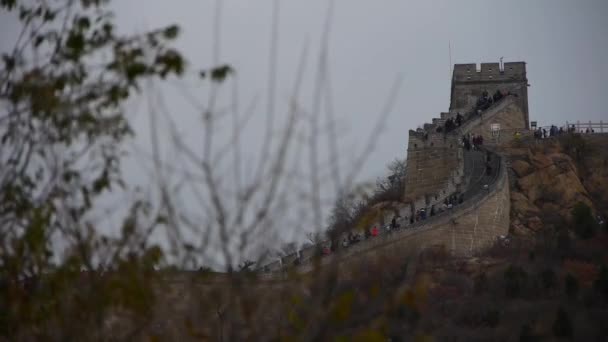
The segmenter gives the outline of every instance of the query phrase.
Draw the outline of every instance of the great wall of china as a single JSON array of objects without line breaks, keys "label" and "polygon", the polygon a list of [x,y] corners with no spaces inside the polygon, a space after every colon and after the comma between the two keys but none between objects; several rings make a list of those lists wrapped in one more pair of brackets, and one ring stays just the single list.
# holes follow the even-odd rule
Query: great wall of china
[{"label": "great wall of china", "polygon": [[[464,201],[453,208],[409,225],[405,228],[369,239],[322,258],[320,263],[342,262],[362,256],[368,258],[380,253],[401,256],[411,255],[431,246],[441,246],[455,256],[471,256],[491,246],[498,236],[507,234],[509,229],[510,200],[507,161],[500,153],[500,148],[511,140],[516,133],[529,134],[529,123],[526,68],[525,62],[506,63],[456,64],[453,70],[450,109],[418,129],[409,131],[407,158],[406,183],[402,206],[398,210],[401,217],[411,217],[417,209],[423,208],[428,212],[433,208],[439,208],[446,198],[455,194],[462,195]],[[312,261],[318,253],[318,246],[313,245],[264,266],[262,270],[271,274],[293,266],[305,272],[312,267]],[[463,147],[462,137],[468,134],[484,137],[484,151],[469,151]],[[491,96],[498,91],[503,95],[501,99],[479,109],[479,100],[485,93]],[[444,129],[446,121],[455,119],[460,114],[463,119],[461,124],[448,132]],[[489,173],[486,162],[491,166]]]}]

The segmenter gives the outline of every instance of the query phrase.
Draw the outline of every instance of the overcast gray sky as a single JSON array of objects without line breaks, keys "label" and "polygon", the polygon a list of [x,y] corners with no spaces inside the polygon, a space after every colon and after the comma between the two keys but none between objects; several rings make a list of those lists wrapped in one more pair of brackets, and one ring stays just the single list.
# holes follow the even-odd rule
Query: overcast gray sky
[{"label": "overcast gray sky", "polygon": [[[415,128],[448,108],[450,84],[448,43],[452,44],[452,63],[495,62],[502,56],[508,61],[526,61],[528,65],[530,118],[543,124],[563,122],[567,120],[608,120],[604,102],[606,91],[605,81],[608,77],[608,0],[569,1],[565,0],[468,1],[432,0],[400,1],[336,0],[331,30],[330,51],[330,67],[336,114],[344,125],[341,133],[344,144],[368,131],[397,74],[403,74],[404,81],[393,113],[378,140],[377,150],[364,172],[367,177],[379,176],[388,160],[404,155],[408,129]],[[240,98],[244,105],[256,95],[264,96],[266,91],[273,0],[223,0],[220,59],[234,66],[239,75]],[[212,65],[212,29],[215,1],[207,0],[121,0],[114,3],[119,25],[125,32],[139,31],[171,23],[178,23],[183,31],[178,44],[193,65],[202,67]],[[298,58],[305,43],[309,42],[310,72],[318,49],[328,0],[281,1],[277,103],[284,105],[293,81]],[[14,41],[14,28],[10,21],[1,20],[0,35],[3,49]],[[171,98],[173,108],[180,109],[185,104]]]},{"label": "overcast gray sky", "polygon": [[[337,0],[335,4],[330,40],[330,68],[336,113],[343,125],[341,144],[349,145],[368,131],[397,74],[403,74],[404,80],[394,111],[378,139],[377,149],[364,170],[364,177],[374,177],[382,173],[384,165],[394,157],[404,157],[408,131],[448,109],[450,84],[448,43],[451,47],[452,63],[495,62],[502,56],[505,61],[526,61],[528,65],[530,118],[542,124],[561,123],[567,120],[608,120],[605,104],[605,81],[608,77],[608,0],[576,1],[554,0],[532,1],[401,1]],[[243,102],[257,94],[264,94],[266,89],[272,9],[272,0],[239,1],[225,0],[222,11],[221,60],[233,64],[239,75],[240,95]],[[175,22],[181,25],[183,32],[179,44],[193,65],[211,66],[214,1],[147,1],[122,0],[116,4],[119,23],[126,30],[137,30]],[[327,11],[328,0],[284,1],[280,2],[278,84],[277,102],[284,104],[292,84],[299,54],[308,40],[312,56],[317,53],[324,19]]]}]

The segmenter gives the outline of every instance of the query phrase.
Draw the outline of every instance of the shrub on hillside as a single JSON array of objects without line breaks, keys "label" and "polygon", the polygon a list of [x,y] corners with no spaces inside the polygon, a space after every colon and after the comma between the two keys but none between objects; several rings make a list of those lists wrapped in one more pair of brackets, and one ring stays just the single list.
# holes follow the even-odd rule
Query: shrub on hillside
[{"label": "shrub on hillside", "polygon": [[522,342],[533,342],[538,341],[541,339],[539,337],[535,335],[532,328],[530,324],[524,324],[521,329],[519,341]]},{"label": "shrub on hillside", "polygon": [[556,203],[560,203],[563,197],[563,191],[547,185],[542,185],[539,190],[539,200],[543,202]]},{"label": "shrub on hillside", "polygon": [[596,226],[597,224],[592,214],[591,208],[584,203],[580,202],[574,206],[571,212],[575,232],[579,237],[583,239],[587,239],[592,238],[595,234]]},{"label": "shrub on hillside", "polygon": [[572,274],[579,282],[579,283],[585,287],[590,287],[598,276],[599,272],[599,267],[592,263],[583,260],[577,259],[568,259],[563,261],[563,266],[562,266],[566,273]]},{"label": "shrub on hillside", "polygon": [[395,159],[387,165],[388,172],[388,176],[377,179],[376,188],[370,200],[370,205],[385,201],[401,201],[405,189],[406,159]]},{"label": "shrub on hillside", "polygon": [[563,136],[560,140],[565,151],[569,155],[574,158],[578,161],[582,161],[591,151],[591,147],[580,134],[568,134]]},{"label": "shrub on hillside", "polygon": [[500,323],[501,313],[496,309],[487,309],[482,316],[482,321],[483,325],[494,328],[495,327]]},{"label": "shrub on hillside", "polygon": [[573,275],[569,274],[567,274],[565,278],[565,290],[568,297],[573,298],[578,294],[579,289],[579,285],[578,281]]},{"label": "shrub on hillside", "polygon": [[601,268],[597,278],[594,282],[594,289],[599,292],[606,296],[608,296],[608,268],[604,264]]},{"label": "shrub on hillside", "polygon": [[488,290],[488,281],[487,276],[485,272],[481,273],[475,277],[474,282],[474,291],[476,294],[480,294]]},{"label": "shrub on hillside", "polygon": [[521,267],[517,266],[510,265],[505,271],[504,275],[505,287],[505,292],[506,296],[512,298],[521,296],[525,287],[527,283],[528,275]]},{"label": "shrub on hillside", "polygon": [[553,270],[548,268],[548,269],[543,270],[541,273],[541,281],[544,289],[548,290],[556,287],[556,283],[557,283],[556,279],[556,275],[554,271]]},{"label": "shrub on hillside", "polygon": [[571,247],[571,240],[569,232],[567,229],[560,229],[557,234],[557,243],[556,241],[557,246],[558,254],[562,256],[563,257],[567,256],[570,251]]},{"label": "shrub on hillside", "polygon": [[573,329],[571,320],[568,314],[561,306],[558,310],[556,319],[553,325],[553,332],[556,337],[572,337],[573,333]]},{"label": "shrub on hillside", "polygon": [[478,303],[482,305],[477,305],[470,303],[461,307],[459,313],[455,313],[455,323],[459,326],[474,328],[481,327],[495,327],[499,325],[501,318],[501,313],[498,308],[486,302],[487,303]]}]

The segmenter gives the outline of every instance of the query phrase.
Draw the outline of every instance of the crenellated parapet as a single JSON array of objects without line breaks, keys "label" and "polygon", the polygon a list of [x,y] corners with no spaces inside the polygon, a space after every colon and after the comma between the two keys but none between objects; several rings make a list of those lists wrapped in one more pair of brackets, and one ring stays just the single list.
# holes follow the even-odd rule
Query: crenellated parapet
[{"label": "crenellated parapet", "polygon": [[412,203],[414,208],[427,208],[441,201],[446,197],[457,191],[463,180],[464,172],[464,165],[463,152],[457,136],[434,131],[411,131],[409,133],[406,179],[406,201]]},{"label": "crenellated parapet", "polygon": [[454,148],[458,143],[458,139],[453,135],[449,134],[445,134],[441,132],[431,131],[418,131],[410,130],[409,133],[408,148],[408,152],[414,150],[421,148]]},{"label": "crenellated parapet", "polygon": [[501,67],[500,63],[481,63],[480,65],[476,64],[454,64],[452,83],[469,84],[483,82],[493,82],[506,83],[522,81],[527,81],[526,72],[526,62],[506,62]]}]

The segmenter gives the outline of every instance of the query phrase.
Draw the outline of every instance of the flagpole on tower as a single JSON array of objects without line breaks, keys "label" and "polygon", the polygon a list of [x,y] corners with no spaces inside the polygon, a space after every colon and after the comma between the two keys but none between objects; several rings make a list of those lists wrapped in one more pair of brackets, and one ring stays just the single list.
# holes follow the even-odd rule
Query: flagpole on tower
[{"label": "flagpole on tower", "polygon": [[452,75],[452,68],[451,51],[451,42],[449,39],[448,43],[449,53],[449,78],[451,81]]}]

